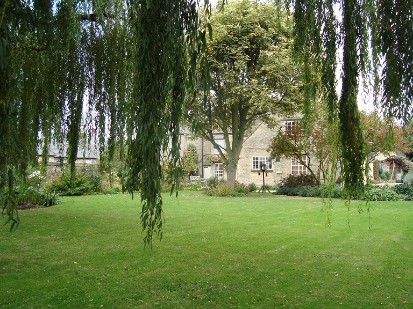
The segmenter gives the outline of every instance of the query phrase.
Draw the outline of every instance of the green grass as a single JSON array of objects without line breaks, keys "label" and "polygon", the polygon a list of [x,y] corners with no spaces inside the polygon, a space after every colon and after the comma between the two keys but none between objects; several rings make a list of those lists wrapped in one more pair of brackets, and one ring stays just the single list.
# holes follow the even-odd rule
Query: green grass
[{"label": "green grass", "polygon": [[263,195],[241,198],[222,198],[208,197],[196,192],[181,192],[178,198],[165,196],[165,221],[163,241],[155,241],[152,251],[143,249],[142,235],[140,231],[138,201],[122,195],[63,198],[62,203],[57,206],[20,212],[22,223],[16,232],[9,233],[6,226],[0,235],[0,308],[254,308],[379,308],[413,308],[413,206],[411,202],[373,202],[374,212],[358,214],[358,202],[352,202],[349,212],[342,201],[334,201],[334,209],[331,214],[332,226],[326,227],[327,214],[321,211],[322,205],[319,199]]}]

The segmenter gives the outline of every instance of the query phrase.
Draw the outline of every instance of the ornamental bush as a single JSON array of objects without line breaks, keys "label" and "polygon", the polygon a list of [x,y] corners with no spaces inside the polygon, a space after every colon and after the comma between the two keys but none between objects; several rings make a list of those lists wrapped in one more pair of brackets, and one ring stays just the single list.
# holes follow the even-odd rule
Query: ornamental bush
[{"label": "ornamental bush", "polygon": [[342,186],[334,183],[329,183],[331,184],[324,184],[319,187],[319,196],[323,198],[342,198],[344,197],[343,188]]},{"label": "ornamental bush", "polygon": [[241,194],[246,195],[250,192],[249,190],[249,186],[246,185],[241,183],[236,182],[234,187],[234,191],[237,193]]},{"label": "ornamental bush", "polygon": [[208,192],[208,195],[221,197],[228,196],[232,196],[235,194],[235,190],[225,182],[220,182],[215,185],[215,186],[210,188],[207,192]]},{"label": "ornamental bush", "polygon": [[206,191],[205,191],[207,195],[213,196],[224,197],[228,196],[239,197],[246,196],[248,193],[248,188],[246,185],[242,184],[236,183],[234,187],[231,186],[227,183],[223,181],[219,181],[214,187],[208,187],[210,188]]},{"label": "ornamental bush", "polygon": [[248,186],[249,193],[250,192],[254,192],[258,190],[258,188],[256,184],[254,183],[250,183]]},{"label": "ornamental bush", "polygon": [[312,186],[298,186],[294,187],[279,187],[274,194],[279,195],[297,196],[308,197],[316,197],[320,196],[320,192],[318,187]]},{"label": "ornamental bush", "polygon": [[87,176],[81,175],[75,175],[72,179],[68,174],[63,173],[62,175],[46,185],[44,190],[47,192],[55,192],[63,196],[78,196],[90,194],[94,192],[99,187],[97,183],[98,182],[95,178],[92,182]]},{"label": "ornamental bush", "polygon": [[393,190],[387,187],[373,187],[365,191],[365,195],[360,198],[364,200],[377,201],[395,201],[400,200],[400,198],[398,194]]},{"label": "ornamental bush", "polygon": [[408,200],[413,200],[413,184],[405,183],[397,185],[396,185],[394,189],[396,193],[397,193],[403,197],[403,199]]},{"label": "ornamental bush", "polygon": [[20,209],[32,208],[35,207],[42,206],[44,202],[45,197],[44,194],[40,192],[35,188],[31,186],[25,187],[27,186],[19,186],[15,192],[15,195],[16,203]]},{"label": "ornamental bush", "polygon": [[290,175],[287,177],[282,179],[280,183],[280,187],[291,187],[289,188],[300,186],[317,186],[317,183],[313,176],[309,175]]}]

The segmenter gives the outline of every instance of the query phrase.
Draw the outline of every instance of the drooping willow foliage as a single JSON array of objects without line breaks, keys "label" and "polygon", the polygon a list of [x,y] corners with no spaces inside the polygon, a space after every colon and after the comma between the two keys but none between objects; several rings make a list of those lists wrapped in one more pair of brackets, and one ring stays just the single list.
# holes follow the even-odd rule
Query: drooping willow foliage
[{"label": "drooping willow foliage", "polygon": [[[160,233],[162,224],[162,200],[160,195],[162,174],[161,166],[162,156],[167,156],[170,167],[170,181],[175,184],[180,179],[178,139],[183,102],[192,85],[198,55],[205,41],[205,33],[200,27],[198,16],[199,4],[197,0],[149,0],[143,1],[103,0],[0,0],[0,193],[4,201],[3,212],[11,222],[11,230],[19,223],[13,195],[13,181],[18,172],[23,176],[28,166],[36,163],[38,149],[43,147],[43,158],[47,159],[48,147],[51,142],[68,143],[68,156],[71,172],[75,174],[75,163],[80,139],[83,134],[88,140],[96,139],[102,153],[108,154],[100,159],[110,161],[116,144],[124,155],[124,184],[129,193],[139,189],[143,206],[141,216],[143,228],[146,233],[145,243],[150,245],[154,231]],[[172,139],[172,149],[167,147]],[[204,7],[209,10],[208,0]]]},{"label": "drooping willow foliage", "polygon": [[[331,121],[338,121],[341,134],[341,161],[343,179],[350,192],[362,189],[363,183],[363,163],[366,157],[357,102],[360,80],[367,84],[370,80],[375,95],[377,107],[381,107],[388,119],[396,118],[408,123],[413,114],[413,0],[407,0],[277,0],[278,6],[283,2],[294,10],[295,28],[295,50],[300,59],[310,68],[315,66],[321,73],[321,81],[324,99],[328,106]],[[337,79],[336,74],[338,67],[342,72],[340,78],[341,94],[337,96]],[[311,74],[307,74],[307,88],[315,84]],[[307,91],[310,95],[315,91]]]},{"label": "drooping willow foliage", "polygon": [[[162,201],[160,196],[161,156],[168,155],[172,182],[178,181],[180,174],[176,164],[179,159],[178,133],[182,105],[194,79],[197,58],[205,42],[205,31],[200,30],[197,0],[0,0],[0,194],[3,198],[3,211],[11,222],[12,230],[19,222],[13,195],[13,183],[15,175],[24,173],[30,163],[35,163],[37,148],[42,146],[45,159],[50,141],[68,141],[69,160],[72,173],[82,128],[89,139],[97,137],[101,150],[109,149],[106,160],[110,160],[116,144],[126,149],[124,170],[125,186],[128,191],[140,189],[143,208],[141,218],[146,235],[145,242],[150,243],[154,231],[160,232],[162,224]],[[382,104],[387,116],[409,121],[413,112],[413,0],[276,0],[294,8],[295,21],[296,52],[306,64],[308,78],[305,93],[309,96],[315,93],[311,78],[313,67],[322,71],[322,85],[332,121],[338,119],[340,125],[344,181],[349,188],[361,188],[363,180],[364,151],[357,107],[357,95],[360,77],[372,75],[376,91],[385,95]],[[339,99],[336,93],[337,56],[341,50],[343,63],[341,93]],[[172,151],[167,148],[168,140],[172,140]]]}]

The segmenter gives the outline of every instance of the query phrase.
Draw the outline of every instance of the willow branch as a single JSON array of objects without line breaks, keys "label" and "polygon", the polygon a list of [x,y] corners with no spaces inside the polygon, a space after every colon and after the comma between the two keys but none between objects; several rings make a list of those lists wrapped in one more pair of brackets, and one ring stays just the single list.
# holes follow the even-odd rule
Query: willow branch
[{"label": "willow branch", "polygon": [[0,20],[0,28],[1,26],[2,25],[5,14],[7,3],[9,1],[5,0],[3,9],[2,14]]}]

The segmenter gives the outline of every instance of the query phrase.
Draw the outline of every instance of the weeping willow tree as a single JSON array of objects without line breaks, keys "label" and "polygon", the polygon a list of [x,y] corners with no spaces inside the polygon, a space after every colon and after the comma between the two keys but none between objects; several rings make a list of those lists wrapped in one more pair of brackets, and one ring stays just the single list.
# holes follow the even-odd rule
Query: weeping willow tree
[{"label": "weeping willow tree", "polygon": [[[42,147],[45,161],[50,142],[68,143],[68,158],[71,174],[75,174],[75,164],[81,129],[85,131],[87,140],[97,139],[102,154],[107,154],[102,160],[110,161],[116,145],[121,145],[121,157],[124,163],[124,187],[130,192],[140,190],[142,206],[141,220],[145,234],[145,243],[150,244],[154,233],[161,233],[162,217],[161,180],[164,176],[161,169],[161,156],[167,156],[170,167],[169,181],[176,183],[180,178],[178,136],[183,103],[191,87],[198,54],[205,41],[205,32],[200,27],[198,16],[199,5],[197,0],[157,0],[137,1],[115,0],[0,0],[0,192],[3,203],[3,213],[11,223],[11,229],[15,228],[19,222],[13,195],[13,182],[17,174],[24,175],[29,164],[36,164],[38,148]],[[172,140],[173,149],[168,149],[168,140]],[[207,0],[204,8],[210,10]]]},{"label": "weeping willow tree", "polygon": [[[101,150],[108,149],[107,161],[113,155],[114,145],[126,146],[124,173],[125,187],[128,191],[140,190],[142,202],[142,223],[146,235],[145,242],[150,243],[154,232],[160,233],[162,225],[162,200],[160,195],[161,165],[161,154],[168,154],[170,167],[170,181],[176,183],[180,179],[178,134],[183,102],[191,87],[199,53],[204,49],[206,31],[200,29],[197,0],[0,0],[0,193],[3,203],[3,212],[11,223],[12,230],[19,222],[13,195],[14,175],[23,174],[29,164],[34,163],[38,146],[43,145],[44,159],[50,141],[69,141],[68,155],[72,174],[79,141],[79,130],[84,128],[88,138],[98,138]],[[383,93],[382,105],[388,118],[396,117],[407,122],[413,113],[412,101],[413,93],[413,0],[276,0],[294,8],[296,45],[295,50],[306,66],[307,80],[305,91],[308,111],[309,97],[315,93],[311,78],[314,67],[322,71],[322,87],[330,113],[330,120],[339,119],[344,180],[348,188],[362,188],[364,151],[357,104],[357,95],[360,77],[373,76],[376,93]],[[339,98],[336,91],[337,54],[344,49],[341,93]],[[170,138],[173,146],[170,152],[166,147]],[[336,15],[335,8],[339,7],[340,16]]]},{"label": "weeping willow tree", "polygon": [[[412,118],[413,109],[413,0],[277,0],[277,4],[285,3],[294,10],[295,28],[295,51],[299,59],[304,62],[308,73],[315,68],[321,72],[321,86],[324,100],[328,106],[330,121],[338,121],[340,129],[342,173],[345,184],[350,193],[363,189],[363,166],[366,155],[357,102],[359,87],[361,83],[373,89],[376,106],[384,111],[384,115],[390,120],[399,119],[407,123]],[[306,74],[306,111],[311,110],[309,97],[315,93],[316,84],[311,74]],[[341,94],[337,92],[336,70],[341,70],[340,82]]]}]

